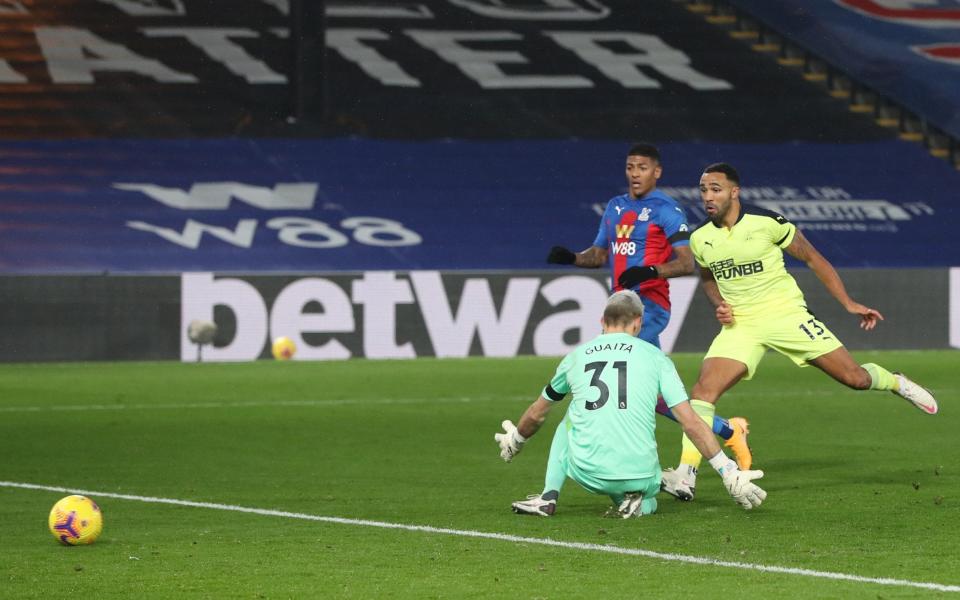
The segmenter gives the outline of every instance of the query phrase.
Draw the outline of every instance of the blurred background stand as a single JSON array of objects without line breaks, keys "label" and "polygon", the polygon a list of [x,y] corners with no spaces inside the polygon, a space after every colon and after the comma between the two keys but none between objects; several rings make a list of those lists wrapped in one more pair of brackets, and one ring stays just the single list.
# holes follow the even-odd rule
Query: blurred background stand
[{"label": "blurred background stand", "polygon": [[291,55],[289,76],[290,104],[288,123],[297,123],[308,120],[321,124],[325,123],[326,113],[325,82],[327,78],[325,55],[326,55],[326,27],[325,0],[289,0],[289,30]]}]

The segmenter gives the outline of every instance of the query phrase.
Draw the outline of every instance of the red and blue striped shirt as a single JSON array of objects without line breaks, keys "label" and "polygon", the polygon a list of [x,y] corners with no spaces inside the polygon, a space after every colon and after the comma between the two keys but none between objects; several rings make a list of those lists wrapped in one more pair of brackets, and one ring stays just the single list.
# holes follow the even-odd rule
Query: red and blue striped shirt
[{"label": "red and blue striped shirt", "polygon": [[[641,199],[632,199],[627,193],[610,199],[601,220],[598,233],[593,245],[608,250],[612,272],[613,292],[621,289],[617,282],[619,275],[629,267],[661,264],[670,261],[674,247],[689,245],[690,231],[684,210],[673,198],[655,189]],[[640,294],[647,297],[666,309],[670,310],[669,285],[666,279],[657,278],[642,283],[636,290]]]}]

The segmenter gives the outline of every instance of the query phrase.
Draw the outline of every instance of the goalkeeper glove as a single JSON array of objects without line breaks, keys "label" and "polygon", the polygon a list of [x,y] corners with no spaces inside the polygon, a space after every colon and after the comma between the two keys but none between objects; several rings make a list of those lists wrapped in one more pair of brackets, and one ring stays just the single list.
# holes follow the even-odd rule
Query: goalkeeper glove
[{"label": "goalkeeper glove", "polygon": [[747,510],[759,506],[767,496],[766,492],[751,481],[764,477],[764,473],[760,470],[740,470],[735,462],[730,460],[722,451],[709,460],[711,464],[721,476],[724,485],[733,499]]},{"label": "goalkeeper glove", "polygon": [[496,433],[494,436],[495,441],[500,445],[500,456],[506,462],[510,462],[514,456],[518,455],[527,439],[521,435],[514,424],[509,420],[504,420],[501,424],[506,433]]},{"label": "goalkeeper glove", "polygon": [[621,288],[626,289],[632,288],[645,281],[659,277],[659,274],[654,266],[649,265],[647,266],[637,266],[631,267],[622,272],[618,278],[618,283]]},{"label": "goalkeeper glove", "polygon": [[576,259],[576,254],[566,248],[559,246],[553,246],[547,258],[547,262],[553,264],[560,264],[565,265],[574,264]]}]

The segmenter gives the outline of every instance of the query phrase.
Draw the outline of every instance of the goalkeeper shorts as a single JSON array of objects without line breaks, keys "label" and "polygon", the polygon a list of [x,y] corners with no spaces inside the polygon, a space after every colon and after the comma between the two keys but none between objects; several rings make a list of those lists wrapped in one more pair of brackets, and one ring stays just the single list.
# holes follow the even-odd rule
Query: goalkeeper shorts
[{"label": "goalkeeper shorts", "polygon": [[588,491],[595,494],[609,496],[616,505],[622,502],[626,493],[637,492],[643,493],[645,499],[649,499],[649,503],[645,501],[644,510],[645,514],[651,514],[656,511],[657,506],[655,498],[660,489],[661,473],[658,468],[655,476],[637,479],[600,479],[577,468],[573,461],[568,461],[566,465],[567,475]]}]

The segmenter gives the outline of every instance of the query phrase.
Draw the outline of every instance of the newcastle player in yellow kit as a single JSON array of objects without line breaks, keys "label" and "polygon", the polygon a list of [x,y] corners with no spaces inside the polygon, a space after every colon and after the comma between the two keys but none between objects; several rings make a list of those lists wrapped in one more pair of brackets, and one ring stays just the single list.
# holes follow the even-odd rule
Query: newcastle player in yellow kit
[{"label": "newcastle player in yellow kit", "polygon": [[[781,215],[765,209],[742,205],[739,199],[739,175],[733,167],[724,162],[707,166],[700,180],[700,192],[708,218],[690,237],[691,249],[700,268],[703,290],[716,309],[716,316],[722,327],[705,356],[698,380],[691,392],[691,403],[702,417],[711,422],[715,405],[720,396],[742,379],[751,379],[767,348],[779,351],[800,366],[813,365],[844,385],[857,390],[887,390],[899,395],[927,414],[937,414],[938,405],[930,392],[899,373],[892,373],[877,364],[858,364],[834,334],[808,310],[802,292],[784,266],[783,251],[807,265],[837,301],[850,313],[859,316],[862,329],[871,330],[884,318],[878,311],[858,303],[848,295],[838,273],[794,225]],[[680,464],[676,470],[666,469],[663,474],[663,490],[683,500],[692,500],[701,455],[689,438],[683,436]]]}]

